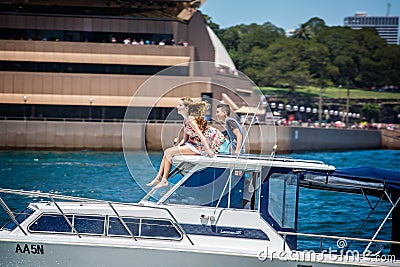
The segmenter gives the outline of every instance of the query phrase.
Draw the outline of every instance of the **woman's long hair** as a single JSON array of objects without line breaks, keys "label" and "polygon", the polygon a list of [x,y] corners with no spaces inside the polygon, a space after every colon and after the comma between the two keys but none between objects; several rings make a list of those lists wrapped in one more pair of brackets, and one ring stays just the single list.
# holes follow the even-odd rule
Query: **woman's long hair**
[{"label": "woman's long hair", "polygon": [[183,103],[184,105],[188,107],[190,104],[194,102],[190,97],[184,97],[180,99]]},{"label": "woman's long hair", "polygon": [[200,130],[203,132],[205,131],[208,125],[207,121],[204,119],[204,115],[206,111],[209,107],[209,105],[208,103],[204,101],[199,101],[201,102],[193,102],[188,105],[188,110],[189,116],[190,116],[194,117],[197,124]]}]

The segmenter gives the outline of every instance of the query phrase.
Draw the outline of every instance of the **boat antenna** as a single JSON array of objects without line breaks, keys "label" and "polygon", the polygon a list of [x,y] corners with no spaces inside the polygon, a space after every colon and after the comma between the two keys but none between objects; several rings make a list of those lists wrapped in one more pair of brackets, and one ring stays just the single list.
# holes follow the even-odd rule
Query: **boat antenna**
[{"label": "boat antenna", "polygon": [[[241,151],[243,147],[246,139],[248,138],[248,135],[252,126],[256,115],[262,102],[266,102],[266,99],[264,95],[263,94],[260,98],[260,100],[257,105],[256,109],[252,116],[249,126],[248,130],[247,130],[244,138],[241,145],[240,149]],[[270,158],[271,157],[272,159],[275,155],[277,148],[277,144],[275,144],[272,149]],[[247,111],[245,118],[241,124],[241,127],[244,128],[244,124],[247,119],[249,115],[249,111]],[[239,153],[236,157],[237,158],[239,157]]]},{"label": "boat antenna", "polygon": [[[263,96],[261,96],[256,108],[254,111],[253,116],[252,114],[251,118],[248,130],[247,130],[244,138],[241,145],[240,150],[241,151],[244,145],[245,141],[248,137],[248,133],[249,133],[252,126],[255,118],[257,114],[257,110],[258,111],[261,104],[261,102],[265,101],[265,97]],[[244,128],[244,124],[249,116],[250,109],[249,109],[246,114],[245,118],[242,122],[241,127]],[[238,154],[237,157],[239,156]]]},{"label": "boat antenna", "polygon": [[277,148],[277,144],[275,144],[272,149],[272,151],[270,157],[273,158],[274,158]]}]

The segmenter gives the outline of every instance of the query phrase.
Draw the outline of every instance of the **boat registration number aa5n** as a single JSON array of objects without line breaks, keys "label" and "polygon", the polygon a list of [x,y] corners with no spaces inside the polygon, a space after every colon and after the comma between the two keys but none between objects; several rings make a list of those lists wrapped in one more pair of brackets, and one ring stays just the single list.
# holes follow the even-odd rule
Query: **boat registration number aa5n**
[{"label": "boat registration number aa5n", "polygon": [[17,243],[16,246],[15,253],[30,254],[44,254],[44,247],[43,245],[35,244],[29,244],[31,245],[25,244],[21,244]]}]

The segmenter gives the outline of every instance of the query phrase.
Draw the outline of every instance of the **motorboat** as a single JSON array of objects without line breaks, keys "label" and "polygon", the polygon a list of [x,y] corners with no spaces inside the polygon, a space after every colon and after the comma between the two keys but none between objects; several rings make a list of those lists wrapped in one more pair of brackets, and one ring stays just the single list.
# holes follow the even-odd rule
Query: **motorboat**
[{"label": "motorboat", "polygon": [[[399,266],[399,231],[395,226],[399,221],[399,209],[400,173],[369,168],[339,170],[322,162],[261,155],[219,156],[212,158],[202,156],[182,155],[173,157],[174,168],[169,175],[170,187],[150,190],[139,203],[123,203],[51,194],[43,192],[6,189],[0,189],[0,193],[37,197],[43,201],[32,202],[21,213],[14,213],[4,199],[0,197],[0,203],[11,219],[0,230],[0,266],[214,266],[349,266]],[[301,186],[321,190],[363,194],[367,199],[373,195],[390,202],[392,207],[382,223],[392,219],[393,229],[392,240],[377,240],[377,232],[368,239],[356,237],[319,235],[298,232],[297,218],[299,202],[299,190]],[[298,250],[297,241],[300,236],[321,240],[320,250]],[[372,251],[373,244],[391,245],[390,252],[394,255],[384,255],[382,251]],[[357,253],[347,245],[350,241],[365,242],[365,250]],[[333,250],[327,250],[322,240],[333,240],[338,246]],[[371,206],[372,213],[376,207]]]}]

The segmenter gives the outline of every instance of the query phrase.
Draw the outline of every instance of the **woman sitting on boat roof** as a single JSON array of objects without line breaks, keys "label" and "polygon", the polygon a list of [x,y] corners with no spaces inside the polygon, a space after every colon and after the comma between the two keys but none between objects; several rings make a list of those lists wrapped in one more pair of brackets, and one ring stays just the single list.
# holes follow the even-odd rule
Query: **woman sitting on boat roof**
[{"label": "woman sitting on boat roof", "polygon": [[177,146],[172,147],[165,150],[157,176],[146,186],[156,186],[153,188],[157,189],[168,185],[168,177],[172,164],[172,158],[176,155],[206,155],[213,158],[217,152],[219,147],[224,141],[224,137],[222,133],[214,127],[210,126],[204,118],[205,111],[209,108],[209,104],[205,101],[195,102],[188,97],[185,97],[180,100],[177,107],[178,112],[184,119],[184,136]]}]

